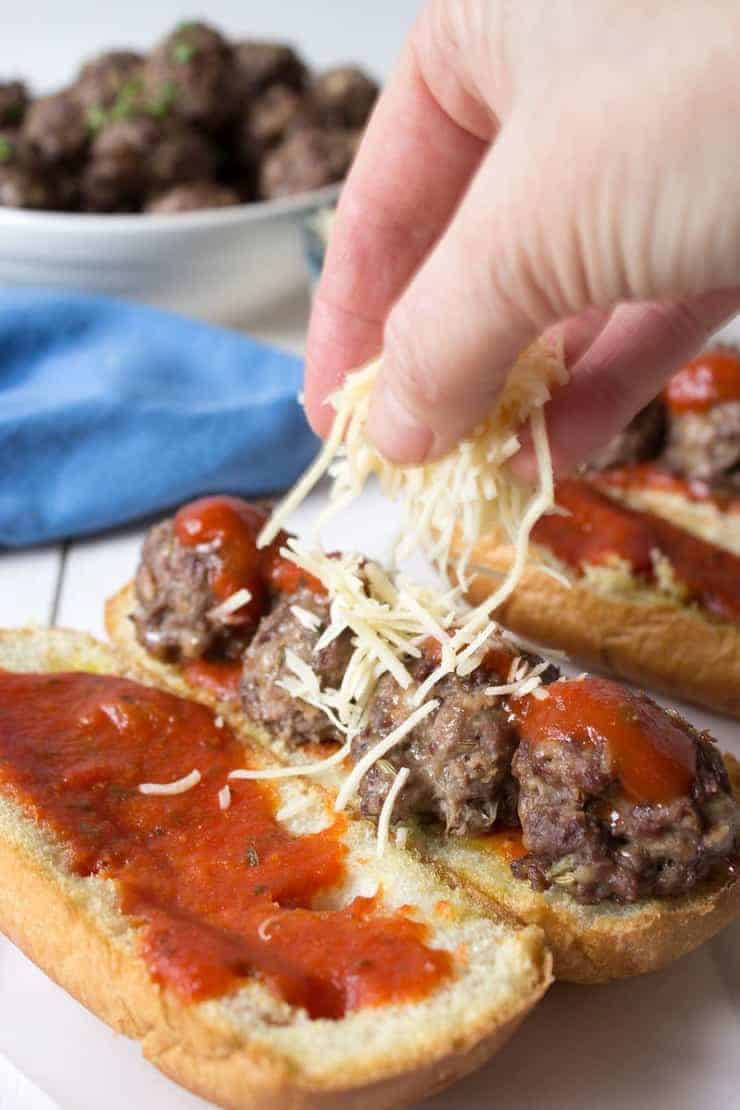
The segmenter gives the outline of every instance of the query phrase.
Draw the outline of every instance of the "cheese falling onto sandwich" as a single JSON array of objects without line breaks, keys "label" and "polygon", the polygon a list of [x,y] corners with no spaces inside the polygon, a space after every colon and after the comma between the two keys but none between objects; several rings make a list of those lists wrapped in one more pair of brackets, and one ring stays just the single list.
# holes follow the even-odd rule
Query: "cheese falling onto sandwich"
[{"label": "cheese falling onto sandwich", "polygon": [[[432,636],[439,644],[440,663],[413,694],[410,714],[398,728],[372,746],[352,769],[337,796],[336,809],[343,810],[369,768],[439,706],[431,697],[436,683],[447,674],[469,675],[480,663],[490,636],[499,629],[491,615],[515,589],[526,563],[530,534],[538,519],[554,507],[554,479],[543,409],[554,386],[568,380],[561,354],[537,342],[520,355],[492,412],[446,457],[416,466],[397,466],[383,457],[366,437],[369,406],[381,359],[350,375],[330,399],[336,412],[333,428],[317,458],[277,508],[257,539],[261,548],[272,542],[288,517],[326,473],[331,479],[329,504],[315,519],[307,544],[291,538],[280,553],[322,581],[330,600],[330,620],[316,644],[317,652],[346,630],[351,632],[353,652],[339,689],[322,689],[313,668],[296,656],[285,657],[290,676],[281,683],[292,695],[322,709],[347,740],[338,753],[322,763],[292,769],[292,774],[317,773],[345,757],[355,734],[362,728],[372,691],[382,674],[390,673],[404,690],[413,685],[407,662],[421,655],[421,642]],[[395,554],[400,561],[421,547],[445,578],[451,569],[458,585],[445,591],[424,590],[354,555],[326,556],[320,548],[323,525],[358,496],[371,476],[376,476],[384,493],[401,504],[404,522]],[[495,592],[475,609],[464,610],[459,595],[467,584],[472,551],[482,535],[495,526],[504,531],[514,547],[514,561]],[[507,464],[520,447],[520,429],[529,424],[539,475],[534,492],[516,479]],[[491,696],[531,692],[540,685],[538,668],[490,690]],[[407,776],[398,775],[386,800],[378,851],[386,842],[393,804]],[[453,542],[459,554],[453,564]]]}]

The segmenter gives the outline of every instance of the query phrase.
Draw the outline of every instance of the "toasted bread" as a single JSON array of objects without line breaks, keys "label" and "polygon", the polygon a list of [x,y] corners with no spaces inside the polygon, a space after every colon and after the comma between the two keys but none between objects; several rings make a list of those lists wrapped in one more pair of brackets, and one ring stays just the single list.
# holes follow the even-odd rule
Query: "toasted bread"
[{"label": "toasted bread", "polygon": [[[187,1005],[152,979],[138,948],[138,923],[121,913],[115,882],[94,876],[81,878],[67,866],[64,845],[0,786],[0,929],[50,976],[115,1029],[139,1040],[146,1058],[178,1082],[225,1108],[382,1107],[404,1105],[444,1086],[482,1063],[496,1051],[547,989],[552,965],[539,928],[519,929],[488,919],[472,896],[449,887],[434,869],[390,847],[380,861],[375,857],[374,830],[360,821],[346,823],[347,878],[336,898],[341,901],[375,886],[384,909],[406,904],[429,926],[429,944],[454,952],[454,977],[423,1001],[356,1010],[339,1019],[312,1019],[252,978],[228,996]],[[83,635],[65,630],[0,631],[0,668],[17,671],[85,671],[124,674],[117,658],[106,647]],[[319,787],[295,779],[286,785],[288,798],[298,791],[309,800],[299,816],[284,819],[298,836],[331,815],[330,799]],[[255,747],[246,725],[239,735],[246,748]],[[254,761],[265,760],[264,750],[253,749]]]},{"label": "toasted bread", "polygon": [[[569,589],[535,563],[529,563],[515,591],[500,608],[495,617],[516,633],[542,645],[562,649],[575,659],[643,686],[647,685],[665,693],[734,716],[740,716],[740,625],[705,617],[698,609],[661,598],[655,590],[628,594],[598,591],[582,580],[574,580]],[[512,548],[498,537],[491,534],[479,543],[471,559],[471,566],[490,569],[491,574],[476,573],[466,594],[475,605],[491,593],[512,561]]]},{"label": "toasted bread", "polygon": [[[409,848],[488,900],[492,914],[519,923],[537,923],[544,931],[555,962],[555,977],[574,982],[597,983],[657,970],[703,943],[740,913],[740,880],[719,879],[706,884],[691,895],[675,899],[651,900],[624,907],[611,903],[585,907],[560,890],[537,893],[526,882],[513,877],[506,859],[492,850],[485,838],[440,836],[418,828],[409,839]],[[158,684],[213,705],[219,704],[206,691],[189,688],[178,669],[151,658],[137,642],[130,617],[134,595],[129,585],[108,602],[106,610],[107,629],[114,644],[134,672],[155,678]],[[301,761],[305,756],[274,744],[260,731],[262,741],[268,743],[277,759]],[[740,795],[740,764],[726,756],[736,792]],[[233,722],[245,721],[240,708],[223,704],[218,707]]]}]

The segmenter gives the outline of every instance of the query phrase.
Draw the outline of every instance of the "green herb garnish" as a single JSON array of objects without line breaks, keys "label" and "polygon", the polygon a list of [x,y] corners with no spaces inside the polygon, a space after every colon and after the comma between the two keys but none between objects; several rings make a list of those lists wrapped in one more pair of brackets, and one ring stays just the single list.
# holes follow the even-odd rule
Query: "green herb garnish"
[{"label": "green herb garnish", "polygon": [[154,94],[146,105],[144,110],[150,115],[159,118],[166,116],[174,105],[177,94],[177,88],[173,82],[167,82]]},{"label": "green herb garnish", "polygon": [[191,44],[184,41],[178,41],[172,48],[171,54],[175,62],[179,64],[188,64],[196,54],[196,48]]},{"label": "green herb garnish", "polygon": [[89,131],[95,134],[104,127],[107,122],[108,118],[107,114],[103,108],[97,105],[88,109],[86,116],[86,123]]}]

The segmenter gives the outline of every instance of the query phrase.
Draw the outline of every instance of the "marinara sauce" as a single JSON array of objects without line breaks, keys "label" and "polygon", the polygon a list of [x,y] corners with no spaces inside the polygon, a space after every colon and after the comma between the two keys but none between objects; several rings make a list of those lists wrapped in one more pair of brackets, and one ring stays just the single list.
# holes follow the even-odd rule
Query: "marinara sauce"
[{"label": "marinara sauce", "polygon": [[606,678],[591,676],[584,679],[561,680],[547,687],[548,697],[541,700],[533,698],[522,699],[516,710],[523,740],[534,745],[577,745],[597,746],[606,752],[626,797],[637,803],[665,803],[689,793],[696,774],[694,741],[685,729],[645,695],[632,691]]},{"label": "marinara sauce", "polygon": [[592,482],[605,489],[613,488],[617,490],[651,490],[661,493],[676,494],[691,502],[710,503],[725,512],[740,512],[740,497],[716,489],[706,480],[684,478],[654,463],[640,463],[619,467],[611,468],[591,477]]},{"label": "marinara sauce", "polygon": [[623,506],[584,479],[565,479],[556,484],[556,503],[568,511],[568,515],[551,514],[541,518],[532,531],[533,541],[546,547],[562,562],[579,572],[586,565],[604,565],[616,556],[626,561],[636,576],[651,583],[655,581],[654,552],[661,554],[669,561],[677,581],[685,588],[688,598],[710,614],[729,621],[740,621],[740,557],[706,541],[653,514]]},{"label": "marinara sauce", "polygon": [[256,623],[266,611],[269,592],[293,592],[302,585],[324,594],[324,588],[318,580],[279,554],[289,536],[281,530],[270,545],[262,549],[257,548],[257,538],[268,518],[267,513],[239,498],[226,496],[211,496],[189,503],[178,511],[174,519],[174,533],[181,545],[195,547],[207,544],[214,553],[216,569],[210,583],[214,596],[222,602],[241,589],[248,589],[252,599],[235,614],[245,622]]},{"label": "marinara sauce", "polygon": [[728,348],[719,348],[702,353],[671,377],[664,391],[666,404],[676,412],[706,412],[717,404],[730,401],[740,401],[740,354]]},{"label": "marinara sauce", "polygon": [[[261,979],[289,1003],[305,1007],[311,1016],[337,1018],[357,1008],[424,997],[449,978],[451,955],[426,945],[427,928],[401,914],[378,915],[372,899],[358,898],[341,910],[313,910],[314,899],[339,884],[346,872],[341,820],[318,834],[295,837],[275,818],[277,796],[267,783],[232,781],[230,808],[220,811],[217,797],[230,771],[245,764],[245,751],[227,727],[218,728],[206,707],[122,678],[89,674],[17,674],[0,671],[0,786],[66,847],[70,866],[77,875],[115,880],[123,912],[139,926],[141,951],[153,978],[187,1001],[217,997],[236,988],[247,976]],[[140,783],[170,783],[198,769],[201,781],[184,793],[166,797],[142,795]]]}]

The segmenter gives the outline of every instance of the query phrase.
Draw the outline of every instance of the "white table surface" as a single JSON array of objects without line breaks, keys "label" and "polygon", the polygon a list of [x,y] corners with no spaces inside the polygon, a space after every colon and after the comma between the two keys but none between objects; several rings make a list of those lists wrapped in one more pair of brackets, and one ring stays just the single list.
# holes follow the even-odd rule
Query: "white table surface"
[{"label": "white table surface", "polygon": [[[556,985],[508,1046],[485,1069],[426,1104],[432,1110],[542,1110],[716,1110],[740,1106],[740,926],[736,924],[714,941],[662,973],[597,989]],[[113,1034],[0,937],[0,1110],[194,1110],[207,1104],[180,1090],[143,1061],[137,1045]],[[132,573],[143,531],[136,527],[77,543],[0,556],[0,624],[64,624],[102,635],[102,602]],[[3,12],[3,53],[16,69],[47,89],[67,78],[71,60],[114,42],[146,45],[178,19],[194,15],[191,4],[182,0],[129,0],[124,6],[100,5],[98,0],[28,0]],[[208,18],[235,33],[280,35],[295,39],[317,65],[353,57],[380,74],[386,72],[417,7],[416,0],[384,0],[348,5],[345,0],[287,0],[269,7],[252,0],[217,0],[207,6]],[[333,542],[383,556],[393,532],[393,515],[372,491],[342,520]],[[309,301],[301,274],[286,275],[286,295],[263,329],[262,337],[299,350]],[[689,718],[714,731],[723,745],[740,757],[740,741],[736,724],[688,709]],[[294,521],[298,530],[311,506]]]}]

